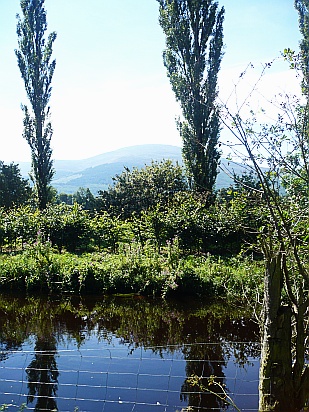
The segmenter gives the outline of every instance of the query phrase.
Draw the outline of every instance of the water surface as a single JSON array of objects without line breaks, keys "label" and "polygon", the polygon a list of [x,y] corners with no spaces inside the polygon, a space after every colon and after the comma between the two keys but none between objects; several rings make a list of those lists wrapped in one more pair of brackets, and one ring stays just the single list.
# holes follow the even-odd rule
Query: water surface
[{"label": "water surface", "polygon": [[[28,409],[39,411],[97,411],[172,412],[188,410],[203,412],[208,411],[233,410],[222,398],[228,393],[242,411],[256,411],[258,407],[258,378],[259,356],[258,329],[248,313],[234,306],[189,301],[179,302],[145,299],[138,296],[89,298],[23,297],[0,295],[0,405],[9,404],[8,410],[17,410],[20,405],[26,404]],[[197,377],[195,386],[188,378]],[[212,375],[215,383],[209,386],[209,379]]]}]

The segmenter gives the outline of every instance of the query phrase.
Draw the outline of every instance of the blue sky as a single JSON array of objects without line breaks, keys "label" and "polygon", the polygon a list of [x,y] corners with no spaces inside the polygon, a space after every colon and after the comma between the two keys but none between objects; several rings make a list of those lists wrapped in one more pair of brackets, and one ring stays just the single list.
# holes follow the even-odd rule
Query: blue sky
[{"label": "blue sky", "polygon": [[[82,159],[122,147],[147,143],[162,143],[182,146],[174,120],[181,114],[179,106],[175,101],[162,61],[162,52],[165,46],[164,36],[158,22],[158,4],[156,0],[44,0],[47,13],[48,31],[56,31],[58,36],[54,46],[54,56],[57,62],[53,83],[52,97],[50,102],[54,132],[52,143],[54,159]],[[260,71],[261,64],[271,60],[287,47],[297,49],[300,36],[298,29],[298,19],[293,0],[222,0],[218,3],[226,9],[224,28],[225,55],[223,59],[219,85],[222,96],[226,96],[233,87],[233,80],[251,61]],[[0,0],[0,130],[1,148],[0,161],[30,161],[30,151],[22,136],[22,120],[21,103],[27,103],[24,87],[17,65],[14,50],[17,46],[16,25],[16,13],[20,12],[19,0]],[[268,91],[275,81],[290,83],[287,65],[280,63],[273,67],[266,87]]]}]

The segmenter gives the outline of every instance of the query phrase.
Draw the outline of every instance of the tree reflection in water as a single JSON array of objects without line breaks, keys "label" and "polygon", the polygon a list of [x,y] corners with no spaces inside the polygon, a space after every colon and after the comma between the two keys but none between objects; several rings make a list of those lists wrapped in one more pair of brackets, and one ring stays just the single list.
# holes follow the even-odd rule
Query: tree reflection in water
[{"label": "tree reflection in water", "polygon": [[27,399],[27,404],[32,403],[36,400],[35,411],[47,410],[50,411],[58,410],[55,398],[57,396],[58,384],[58,378],[59,374],[56,361],[56,353],[57,342],[54,336],[49,336],[47,337],[37,337],[34,349],[35,353],[34,358],[31,362],[26,370],[28,381],[28,387],[29,393]]},{"label": "tree reflection in water", "polygon": [[56,337],[57,329],[61,337],[62,329],[57,321],[58,313],[63,312],[48,299],[39,299],[31,297],[26,299],[19,297],[17,298],[0,296],[0,315],[5,313],[5,317],[0,316],[0,347],[13,348],[16,350],[22,346],[22,343],[30,337],[35,339],[34,352],[34,357],[26,369],[26,373],[28,382],[28,389],[27,404],[35,403],[35,411],[44,410],[58,410],[55,398],[57,395],[59,373],[57,369],[57,364],[56,360],[58,339]]},{"label": "tree reflection in water", "polygon": [[[223,409],[228,405],[224,401],[225,395],[229,390],[225,377],[224,370],[231,356],[238,365],[243,366],[247,364],[249,357],[259,357],[259,344],[256,342],[257,338],[257,331],[250,318],[236,316],[237,311],[233,312],[230,307],[224,308],[220,305],[212,305],[209,309],[208,313],[203,312],[202,318],[205,322],[199,322],[197,316],[190,317],[190,321],[184,327],[183,334],[194,337],[189,340],[190,345],[183,348],[183,353],[187,361],[186,370],[187,379],[182,386],[181,391],[181,395],[183,399],[187,400],[189,405],[196,408],[195,410],[204,412]],[[190,377],[199,377],[199,386],[192,385]],[[212,376],[218,385],[210,384]],[[201,388],[209,389],[209,392],[201,391]],[[213,392],[219,394],[220,396],[213,395]]]},{"label": "tree reflection in water", "polygon": [[[240,364],[246,364],[248,356],[258,356],[257,341],[258,329],[252,323],[247,312],[225,304],[207,305],[191,302],[168,302],[161,300],[110,297],[85,299],[74,297],[56,301],[50,298],[32,298],[22,299],[0,295],[0,315],[5,312],[5,320],[0,316],[0,347],[21,347],[26,340],[35,340],[33,358],[26,370],[28,382],[28,404],[35,404],[35,410],[57,410],[62,408],[57,403],[57,395],[61,382],[57,364],[58,350],[64,336],[67,342],[73,342],[75,347],[81,348],[87,339],[99,342],[103,340],[108,344],[111,336],[117,337],[119,345],[127,346],[129,354],[140,348],[152,348],[153,352],[164,357],[167,353],[180,352],[186,361],[186,374],[188,378],[194,375],[202,377],[202,385],[207,387],[209,376],[214,375],[218,383],[225,384],[224,369],[228,360],[232,355],[234,360]],[[198,411],[220,410],[224,408],[224,402],[214,395],[199,392],[198,388],[192,386],[186,379],[179,389],[181,399]]]},{"label": "tree reflection in water", "polygon": [[[224,380],[225,376],[223,372],[223,368],[226,363],[223,356],[221,345],[192,345],[186,352],[186,358],[190,360],[187,362],[186,371],[187,377],[197,376],[201,378],[199,383],[201,387],[209,389],[214,392],[222,395],[222,391],[219,386],[214,387],[213,384],[210,388],[208,383],[211,376],[215,377],[217,382],[222,386],[224,385]],[[225,402],[217,396],[209,392],[202,392],[200,388],[191,384],[188,379],[187,379],[182,386],[181,391],[181,398],[188,402],[189,406],[195,407],[198,412],[200,410],[205,411],[221,410],[225,406]]]}]

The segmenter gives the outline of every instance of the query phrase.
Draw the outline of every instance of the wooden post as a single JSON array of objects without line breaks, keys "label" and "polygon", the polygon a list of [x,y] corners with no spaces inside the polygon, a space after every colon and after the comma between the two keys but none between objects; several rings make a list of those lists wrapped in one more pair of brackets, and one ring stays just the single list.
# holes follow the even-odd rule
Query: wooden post
[{"label": "wooden post", "polygon": [[292,360],[291,347],[292,329],[291,322],[292,312],[290,306],[281,306],[281,295],[283,284],[283,277],[280,254],[269,258],[266,263],[264,299],[264,323],[262,327],[262,343],[260,373],[259,398],[259,412],[268,412],[272,411],[289,412],[296,411],[294,399],[294,391],[292,379]]}]

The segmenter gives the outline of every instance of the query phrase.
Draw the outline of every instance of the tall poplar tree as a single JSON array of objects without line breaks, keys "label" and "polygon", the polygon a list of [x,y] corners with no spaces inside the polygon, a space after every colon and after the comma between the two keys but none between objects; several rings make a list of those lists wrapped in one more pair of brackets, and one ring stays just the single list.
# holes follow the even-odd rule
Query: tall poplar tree
[{"label": "tall poplar tree", "polygon": [[38,205],[40,209],[44,209],[49,201],[50,193],[50,183],[54,174],[52,157],[51,140],[53,130],[49,120],[50,116],[50,108],[48,105],[51,95],[51,83],[56,64],[56,60],[51,60],[53,43],[57,37],[55,32],[50,33],[46,41],[44,36],[47,29],[46,12],[44,6],[44,0],[21,0],[20,4],[23,18],[17,15],[17,32],[19,49],[15,51],[22,78],[24,82],[27,95],[31,106],[30,111],[26,105],[22,105],[22,109],[24,113],[24,127],[23,136],[27,141],[31,149],[32,167],[31,177],[33,181],[38,200]]},{"label": "tall poplar tree", "polygon": [[218,148],[218,141],[220,133],[220,124],[218,110],[216,106],[217,88],[217,79],[222,57],[224,8],[219,9],[217,2],[212,0],[158,0],[160,4],[159,13],[160,11],[159,22],[166,37],[166,49],[163,54],[163,59],[171,85],[177,99],[180,103],[185,121],[177,123],[183,142],[183,156],[192,189],[199,191],[207,191],[212,192],[216,179],[220,155]]},{"label": "tall poplar tree", "polygon": [[303,74],[303,92],[309,99],[309,0],[295,0],[295,7],[298,12],[299,18],[299,27],[302,38],[300,42],[301,58],[301,66]]}]

